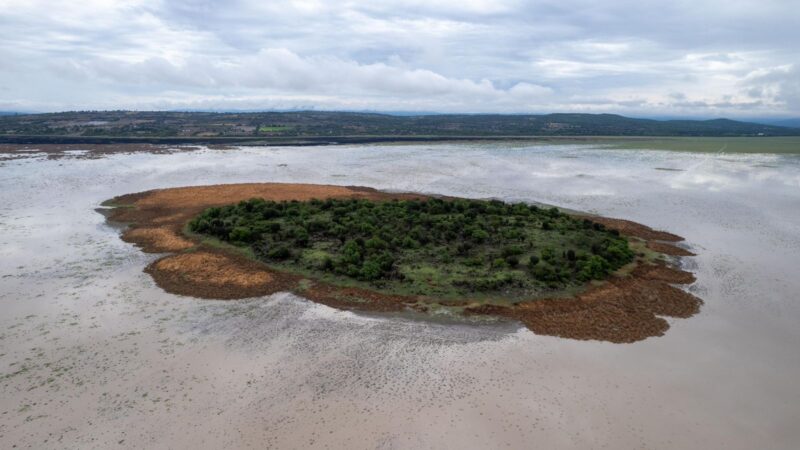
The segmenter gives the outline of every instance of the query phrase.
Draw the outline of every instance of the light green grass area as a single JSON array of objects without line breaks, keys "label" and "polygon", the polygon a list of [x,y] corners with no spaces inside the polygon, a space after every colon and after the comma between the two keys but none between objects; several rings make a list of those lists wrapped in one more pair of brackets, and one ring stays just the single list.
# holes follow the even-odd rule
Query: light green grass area
[{"label": "light green grass area", "polygon": [[286,126],[280,125],[282,126],[260,126],[258,130],[261,133],[278,133],[292,130],[294,128],[291,126]]},{"label": "light green grass area", "polygon": [[651,150],[660,150],[711,153],[736,153],[789,154],[800,155],[800,137],[691,137],[657,138],[623,138],[619,139],[609,138],[599,139],[595,142],[616,149]]}]

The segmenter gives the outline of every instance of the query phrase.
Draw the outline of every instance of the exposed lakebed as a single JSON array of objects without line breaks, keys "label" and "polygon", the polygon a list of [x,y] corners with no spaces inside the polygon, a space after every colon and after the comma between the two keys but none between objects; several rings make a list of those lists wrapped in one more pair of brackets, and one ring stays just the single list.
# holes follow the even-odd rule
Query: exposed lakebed
[{"label": "exposed lakebed", "polygon": [[[557,146],[488,144],[458,144],[297,148],[165,149],[161,153],[108,151],[95,158],[87,152],[59,154],[30,148],[24,155],[7,150],[0,162],[0,185],[5,198],[0,207],[0,304],[3,308],[0,359],[0,440],[5,446],[106,448],[119,445],[143,447],[396,447],[526,448],[533,441],[544,447],[675,448],[792,448],[798,439],[800,357],[797,353],[800,281],[795,272],[800,263],[800,161],[794,155],[697,153],[610,149],[588,144]],[[667,319],[671,329],[662,336],[624,345],[538,335],[512,321],[475,325],[341,311],[287,292],[235,301],[200,300],[164,292],[143,269],[165,255],[147,253],[119,239],[119,230],[93,211],[103,200],[128,193],[181,186],[265,182],[366,185],[380,190],[545,203],[608,217],[620,217],[686,237],[681,247],[697,255],[683,257],[678,265],[698,278],[687,290],[705,301],[701,312],[688,320]]]}]

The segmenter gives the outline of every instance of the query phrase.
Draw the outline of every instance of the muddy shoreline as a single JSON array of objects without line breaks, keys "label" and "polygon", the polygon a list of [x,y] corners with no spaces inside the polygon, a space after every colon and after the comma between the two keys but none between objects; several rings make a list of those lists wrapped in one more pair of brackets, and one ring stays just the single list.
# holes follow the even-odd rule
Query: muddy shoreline
[{"label": "muddy shoreline", "polygon": [[[385,193],[369,188],[319,185],[263,183],[188,187],[156,190],[119,196],[106,203],[113,208],[108,216],[109,220],[131,224],[122,234],[122,239],[138,246],[147,253],[169,253],[150,264],[145,270],[161,288],[171,293],[209,299],[234,299],[261,296],[283,291],[291,291],[311,300],[339,309],[383,312],[408,310],[427,311],[431,299],[388,295],[360,288],[336,286],[272,268],[231,251],[219,249],[185,236],[182,231],[187,221],[208,207],[225,205],[254,197],[261,197],[272,200],[307,200],[313,198],[360,198],[379,200],[425,198],[421,195]],[[535,333],[575,339],[591,339],[622,343],[639,341],[648,337],[663,335],[670,326],[663,317],[688,318],[698,312],[703,301],[674,285],[694,283],[693,274],[660,262],[655,264],[641,264],[625,276],[615,276],[571,298],[556,298],[516,303],[510,306],[479,304],[465,299],[460,306],[466,315],[488,315],[519,321]],[[679,236],[657,230],[629,221],[591,216],[593,220],[629,236],[642,239],[651,250],[676,257],[692,255],[686,250],[673,244],[682,240]]]}]

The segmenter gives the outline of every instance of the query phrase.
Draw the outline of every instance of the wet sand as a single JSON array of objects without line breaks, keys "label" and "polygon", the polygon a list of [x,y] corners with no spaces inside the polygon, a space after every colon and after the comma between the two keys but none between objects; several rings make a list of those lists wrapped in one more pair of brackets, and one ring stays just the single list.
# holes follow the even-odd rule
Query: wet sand
[{"label": "wet sand", "polygon": [[[83,159],[72,153],[53,160],[42,154],[0,161],[0,308],[0,442],[3,448],[403,448],[658,448],[793,449],[800,440],[800,394],[795,386],[800,369],[796,266],[800,266],[800,160],[786,155],[714,155],[649,151],[619,151],[585,145],[554,147],[491,145],[435,145],[427,146],[360,146],[180,151],[156,155],[142,152]],[[463,197],[542,202],[610,217],[621,217],[687,237],[680,247],[696,255],[681,258],[680,267],[698,278],[687,290],[705,300],[701,312],[688,320],[666,319],[671,329],[664,335],[625,345],[542,336],[512,322],[477,325],[342,311],[286,293],[235,301],[202,300],[165,293],[143,269],[164,255],[147,253],[119,239],[120,229],[91,211],[112,196],[166,187],[266,181],[370,186],[391,192],[439,193]],[[675,167],[682,171],[656,171],[652,167]]]}]

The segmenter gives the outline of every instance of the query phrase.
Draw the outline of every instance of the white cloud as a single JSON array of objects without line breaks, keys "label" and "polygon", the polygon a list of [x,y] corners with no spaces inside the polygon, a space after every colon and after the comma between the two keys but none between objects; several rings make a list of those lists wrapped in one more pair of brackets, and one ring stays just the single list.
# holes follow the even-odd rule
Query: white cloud
[{"label": "white cloud", "polygon": [[606,111],[632,114],[771,115],[800,114],[800,89],[797,84],[800,52],[793,43],[800,39],[790,2],[775,0],[681,0],[656,5],[636,0],[620,0],[600,5],[591,0],[543,0],[535,2],[488,0],[431,1],[407,0],[332,2],[318,0],[274,1],[236,0],[222,3],[209,0],[86,0],[78,3],[37,0],[0,0],[0,105],[37,109],[173,107],[239,107],[265,108],[297,105],[331,108],[399,109],[480,112]]},{"label": "white cloud", "polygon": [[[75,77],[122,85],[163,86],[173,90],[188,87],[204,89],[234,89],[257,90],[278,93],[294,93],[392,95],[415,97],[440,97],[455,96],[475,100],[491,101],[512,95],[531,99],[548,95],[552,91],[545,87],[525,82],[517,83],[507,90],[499,89],[490,81],[449,78],[430,70],[401,67],[384,63],[361,64],[357,62],[333,57],[302,57],[287,49],[263,49],[252,55],[219,59],[210,59],[194,57],[174,62],[162,57],[154,57],[134,62],[112,58],[98,58],[86,61],[67,60],[64,67],[55,67],[56,72],[71,71]],[[402,67],[402,62],[395,58],[394,62]]]},{"label": "white cloud", "polygon": [[747,93],[753,97],[780,104],[784,104],[794,111],[800,111],[800,64],[785,64],[775,67],[758,69],[752,72],[745,77],[744,84],[747,89]]}]

